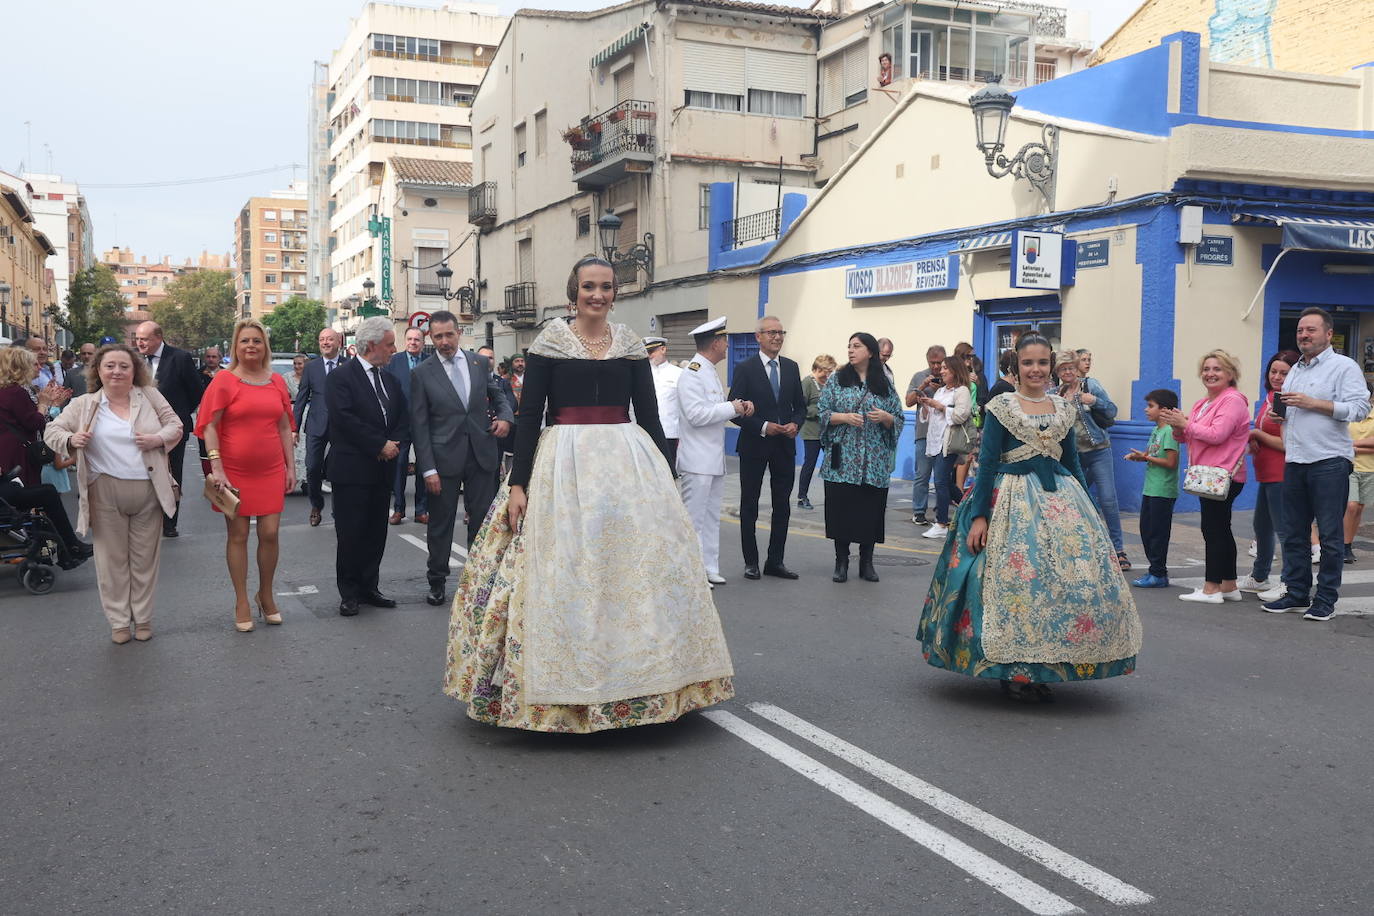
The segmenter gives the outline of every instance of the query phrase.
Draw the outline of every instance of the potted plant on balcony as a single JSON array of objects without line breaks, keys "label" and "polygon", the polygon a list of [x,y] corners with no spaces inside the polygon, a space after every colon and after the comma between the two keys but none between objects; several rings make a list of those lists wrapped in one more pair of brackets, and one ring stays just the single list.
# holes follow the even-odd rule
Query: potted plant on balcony
[{"label": "potted plant on balcony", "polygon": [[571,126],[561,131],[561,136],[564,141],[571,144],[577,141],[585,140],[586,136],[584,130],[579,126]]},{"label": "potted plant on balcony", "polygon": [[[589,135],[601,135],[603,128],[603,123],[597,120],[593,120],[587,124],[587,131]],[[592,139],[596,139],[596,137],[591,137]]]},{"label": "potted plant on balcony", "polygon": [[628,114],[627,110],[623,108],[615,108],[609,112],[608,117],[611,122],[619,122],[625,120]]}]

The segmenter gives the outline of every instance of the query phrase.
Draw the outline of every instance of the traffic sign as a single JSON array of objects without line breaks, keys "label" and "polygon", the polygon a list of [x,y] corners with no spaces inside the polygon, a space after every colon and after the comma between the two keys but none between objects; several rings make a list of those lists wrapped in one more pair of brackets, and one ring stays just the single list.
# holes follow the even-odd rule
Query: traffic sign
[{"label": "traffic sign", "polygon": [[411,314],[408,321],[408,328],[417,328],[423,331],[427,332],[429,328],[430,318],[430,313],[422,311],[418,311]]}]

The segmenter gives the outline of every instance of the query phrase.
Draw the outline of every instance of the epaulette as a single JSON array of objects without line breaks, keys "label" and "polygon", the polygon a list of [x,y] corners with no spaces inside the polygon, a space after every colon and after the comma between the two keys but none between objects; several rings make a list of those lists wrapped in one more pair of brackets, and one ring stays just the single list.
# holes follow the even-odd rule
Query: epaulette
[{"label": "epaulette", "polygon": [[699,370],[700,366],[700,362],[693,361],[686,367],[690,370],[695,371]]}]

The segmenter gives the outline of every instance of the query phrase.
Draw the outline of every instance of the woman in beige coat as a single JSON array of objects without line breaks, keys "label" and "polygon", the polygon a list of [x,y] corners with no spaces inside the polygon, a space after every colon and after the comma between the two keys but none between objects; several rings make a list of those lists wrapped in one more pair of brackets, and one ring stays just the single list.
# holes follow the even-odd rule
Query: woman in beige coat
[{"label": "woman in beige coat", "polygon": [[44,441],[59,455],[75,456],[80,506],[77,530],[93,532],[97,580],[103,608],[116,644],[150,640],[153,596],[158,574],[163,517],[174,514],[177,499],[166,453],[181,442],[183,425],[153,382],[146,360],[125,344],[102,346],[87,372],[88,394],[75,398],[45,430]]}]

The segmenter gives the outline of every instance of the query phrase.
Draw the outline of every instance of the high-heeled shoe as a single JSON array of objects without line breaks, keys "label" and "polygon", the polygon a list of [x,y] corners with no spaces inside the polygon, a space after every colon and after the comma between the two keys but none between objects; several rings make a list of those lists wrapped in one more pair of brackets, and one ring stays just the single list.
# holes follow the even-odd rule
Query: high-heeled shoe
[{"label": "high-heeled shoe", "polygon": [[251,619],[247,621],[241,621],[235,620],[235,627],[238,632],[243,633],[252,632],[256,627]]},{"label": "high-heeled shoe", "polygon": [[260,595],[255,595],[255,602],[259,616],[269,625],[281,625],[284,621],[279,611],[271,614],[267,614],[264,609],[263,603]]}]

